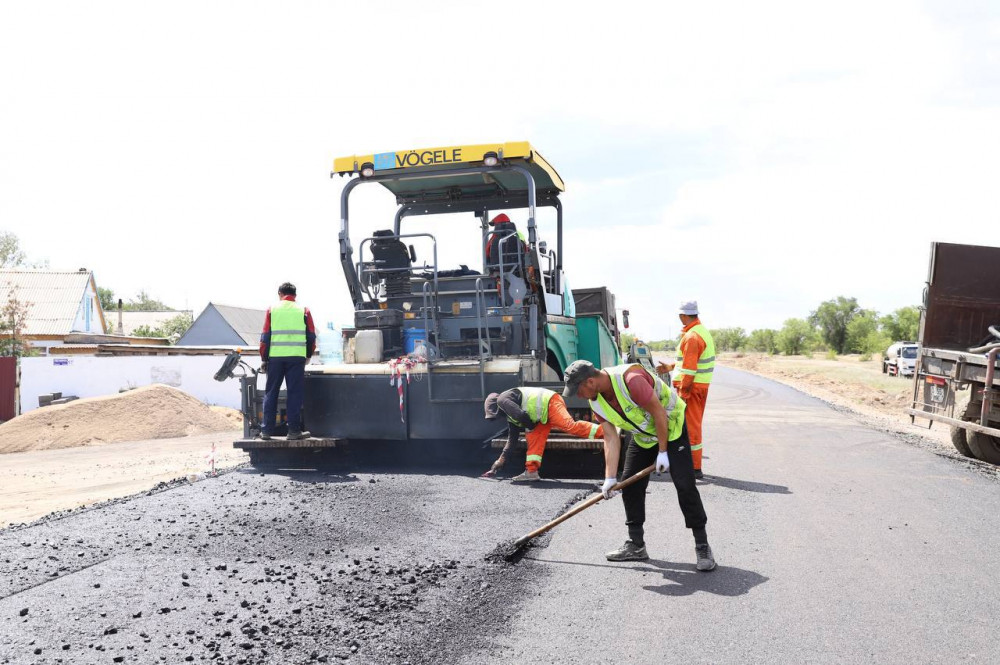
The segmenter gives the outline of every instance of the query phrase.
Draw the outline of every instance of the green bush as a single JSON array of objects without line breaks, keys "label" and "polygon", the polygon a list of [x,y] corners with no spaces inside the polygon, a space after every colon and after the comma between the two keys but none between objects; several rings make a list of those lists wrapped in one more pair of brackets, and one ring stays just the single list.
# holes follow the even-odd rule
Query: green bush
[{"label": "green bush", "polygon": [[835,350],[831,349],[829,349],[826,354],[826,359],[835,361],[838,360],[838,356]]}]

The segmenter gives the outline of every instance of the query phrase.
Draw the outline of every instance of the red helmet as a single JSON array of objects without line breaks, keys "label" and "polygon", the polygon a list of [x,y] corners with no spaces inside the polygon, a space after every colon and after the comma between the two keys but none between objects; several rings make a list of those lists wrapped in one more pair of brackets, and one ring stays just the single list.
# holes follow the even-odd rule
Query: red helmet
[{"label": "red helmet", "polygon": [[489,223],[491,225],[495,225],[499,223],[510,222],[509,218],[505,213],[500,213],[493,218]]}]

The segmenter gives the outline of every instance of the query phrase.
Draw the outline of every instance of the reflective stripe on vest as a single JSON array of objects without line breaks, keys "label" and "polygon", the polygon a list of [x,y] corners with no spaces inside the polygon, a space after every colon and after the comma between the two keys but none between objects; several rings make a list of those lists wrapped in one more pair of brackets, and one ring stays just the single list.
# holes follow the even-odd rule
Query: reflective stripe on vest
[{"label": "reflective stripe on vest", "polygon": [[716,354],[713,338],[707,328],[702,324],[697,324],[685,334],[685,338],[694,333],[701,337],[705,344],[705,348],[699,358],[696,370],[682,368],[684,358],[681,344],[678,345],[676,372],[680,375],[694,376],[694,383],[708,384],[711,382],[715,364]]},{"label": "reflective stripe on vest", "polygon": [[619,405],[627,418],[623,418],[600,394],[589,403],[593,411],[610,423],[624,430],[632,432],[636,443],[643,448],[650,448],[658,444],[653,416],[641,406],[634,402],[628,392],[624,378],[625,372],[633,368],[640,368],[653,378],[653,390],[668,414],[668,441],[676,440],[682,433],[686,404],[670,386],[638,364],[630,365],[626,364],[603,369],[609,376]]},{"label": "reflective stripe on vest", "polygon": [[551,398],[557,394],[553,391],[542,388],[528,387],[520,387],[519,390],[521,394],[521,407],[527,414],[534,423],[546,424],[548,420],[548,409]]},{"label": "reflective stripe on vest", "polygon": [[305,309],[292,301],[284,300],[277,305],[271,308],[271,323],[269,353],[269,357],[300,357],[305,358],[307,349],[306,336]]}]

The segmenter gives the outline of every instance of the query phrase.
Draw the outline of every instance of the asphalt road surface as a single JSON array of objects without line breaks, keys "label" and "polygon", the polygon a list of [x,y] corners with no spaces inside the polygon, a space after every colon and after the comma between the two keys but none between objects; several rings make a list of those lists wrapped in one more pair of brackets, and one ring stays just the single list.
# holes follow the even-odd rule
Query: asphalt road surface
[{"label": "asphalt road surface", "polygon": [[999,611],[1000,484],[995,476],[874,430],[812,398],[759,377],[721,368],[711,391],[706,422],[706,480],[698,484],[709,516],[708,533],[720,567],[712,573],[695,572],[693,544],[666,476],[651,483],[647,506],[649,563],[608,563],[602,555],[626,539],[620,499],[600,504],[558,527],[515,564],[497,560],[503,544],[551,518],[595,487],[584,480],[547,481],[528,488],[474,478],[474,469],[446,473],[388,470],[343,475],[311,473],[261,475],[245,470],[0,532],[0,663],[498,663],[998,662],[1000,655],[993,628]]}]

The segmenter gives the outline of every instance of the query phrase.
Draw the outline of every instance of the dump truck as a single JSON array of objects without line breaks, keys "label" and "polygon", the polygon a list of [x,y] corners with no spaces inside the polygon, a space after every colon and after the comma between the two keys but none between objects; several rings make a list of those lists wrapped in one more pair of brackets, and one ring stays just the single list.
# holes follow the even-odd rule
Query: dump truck
[{"label": "dump truck", "polygon": [[951,427],[951,442],[962,455],[1000,465],[1000,373],[997,366],[1000,353],[1000,248],[937,242],[931,245],[930,263],[919,328],[919,348],[914,377],[912,406],[907,410],[912,420],[926,420],[929,428],[935,421]]},{"label": "dump truck", "polygon": [[[336,158],[331,176],[347,178],[340,196],[339,260],[354,309],[353,329],[346,333],[344,363],[306,365],[304,423],[313,436],[303,441],[253,439],[259,427],[259,395],[246,395],[255,377],[244,377],[245,436],[234,445],[251,452],[251,462],[261,467],[283,463],[290,451],[363,446],[370,442],[404,442],[443,445],[456,456],[484,448],[502,424],[483,419],[483,402],[488,394],[527,384],[561,390],[564,369],[580,357],[602,367],[620,363],[618,314],[613,294],[605,287],[571,290],[564,268],[563,182],[556,170],[527,141],[398,151]],[[397,211],[381,230],[359,240],[351,237],[351,195],[358,187],[375,187],[394,197]],[[461,228],[475,240],[461,251],[462,259],[446,266],[439,263],[441,243],[452,243]],[[554,237],[540,239],[535,216],[542,210],[554,224]],[[502,211],[521,216],[516,231],[506,224],[493,226],[490,221]],[[572,399],[568,406],[579,415],[590,413],[584,402]],[[415,242],[425,248],[418,257]]]}]

